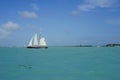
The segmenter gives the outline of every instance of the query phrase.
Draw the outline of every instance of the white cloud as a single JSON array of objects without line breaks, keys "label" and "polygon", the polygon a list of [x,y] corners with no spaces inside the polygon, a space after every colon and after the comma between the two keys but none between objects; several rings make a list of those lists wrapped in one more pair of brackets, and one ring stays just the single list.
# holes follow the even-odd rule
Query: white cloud
[{"label": "white cloud", "polygon": [[78,8],[80,11],[89,11],[95,8],[96,7],[90,4],[82,4],[84,5],[79,5]]},{"label": "white cloud", "polygon": [[9,22],[2,24],[2,27],[6,30],[13,31],[19,29],[21,27],[16,23],[14,23],[10,21]]},{"label": "white cloud", "polygon": [[86,0],[86,3],[84,4],[90,4],[96,7],[99,7],[104,8],[113,6],[117,1],[118,0]]},{"label": "white cloud", "polygon": [[29,18],[33,19],[38,17],[36,13],[35,12],[23,11],[21,12],[19,12],[20,16],[24,18]]},{"label": "white cloud", "polygon": [[0,39],[3,38],[7,37],[8,35],[17,30],[21,27],[16,23],[10,21],[5,23],[4,23],[0,25]]},{"label": "white cloud", "polygon": [[118,0],[85,0],[82,4],[78,5],[78,10],[76,11],[81,12],[86,12],[99,8],[110,8],[116,5],[114,4],[117,4]]},{"label": "white cloud", "polygon": [[39,8],[37,4],[33,3],[31,5],[32,9],[36,10],[37,12],[39,9]]}]

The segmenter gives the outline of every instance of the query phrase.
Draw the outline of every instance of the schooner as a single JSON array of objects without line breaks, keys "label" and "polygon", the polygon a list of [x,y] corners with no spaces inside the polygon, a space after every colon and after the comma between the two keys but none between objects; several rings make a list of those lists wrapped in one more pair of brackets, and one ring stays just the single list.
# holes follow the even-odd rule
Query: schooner
[{"label": "schooner", "polygon": [[37,33],[35,33],[35,35],[31,38],[27,47],[28,48],[48,48],[47,44],[46,43],[45,38],[42,36],[41,35],[39,40],[38,37]]}]

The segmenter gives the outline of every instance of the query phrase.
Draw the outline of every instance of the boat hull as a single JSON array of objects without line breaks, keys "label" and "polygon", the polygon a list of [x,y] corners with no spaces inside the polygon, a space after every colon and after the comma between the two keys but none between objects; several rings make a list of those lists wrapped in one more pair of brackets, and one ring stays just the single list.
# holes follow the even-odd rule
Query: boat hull
[{"label": "boat hull", "polygon": [[28,46],[27,48],[39,49],[40,48],[49,48],[46,46]]}]

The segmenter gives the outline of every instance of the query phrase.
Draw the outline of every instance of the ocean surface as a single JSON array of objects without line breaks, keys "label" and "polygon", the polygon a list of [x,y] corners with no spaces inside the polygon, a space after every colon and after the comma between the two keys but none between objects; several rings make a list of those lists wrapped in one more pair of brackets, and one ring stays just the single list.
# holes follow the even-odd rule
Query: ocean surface
[{"label": "ocean surface", "polygon": [[120,80],[120,47],[50,47],[47,49],[36,49],[18,48],[0,48],[0,80]]}]

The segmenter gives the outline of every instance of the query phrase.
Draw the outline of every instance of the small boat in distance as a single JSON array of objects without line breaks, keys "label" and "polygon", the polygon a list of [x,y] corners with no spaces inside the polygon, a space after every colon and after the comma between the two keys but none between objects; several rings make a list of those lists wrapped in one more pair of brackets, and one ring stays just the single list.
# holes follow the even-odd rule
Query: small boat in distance
[{"label": "small boat in distance", "polygon": [[47,44],[46,43],[45,38],[42,36],[40,36],[39,40],[38,37],[37,32],[30,40],[29,44],[28,44],[27,48],[48,48]]}]

